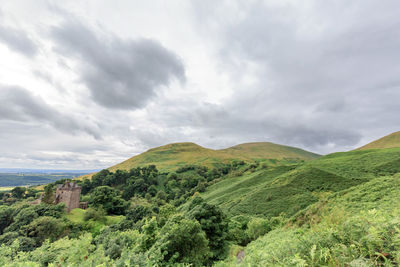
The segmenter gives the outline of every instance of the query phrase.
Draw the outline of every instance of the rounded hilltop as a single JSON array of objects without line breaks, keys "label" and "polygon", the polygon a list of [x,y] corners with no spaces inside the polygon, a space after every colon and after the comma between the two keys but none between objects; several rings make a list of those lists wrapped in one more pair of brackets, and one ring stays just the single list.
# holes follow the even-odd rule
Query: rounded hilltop
[{"label": "rounded hilltop", "polygon": [[240,144],[229,148],[217,150],[206,148],[192,142],[184,142],[180,143],[174,143],[150,149],[143,153],[135,156],[121,163],[109,168],[109,170],[114,171],[118,169],[128,170],[135,167],[155,164],[159,170],[173,170],[185,165],[192,164],[212,167],[217,164],[230,162],[234,160],[253,161],[257,159],[275,159],[279,160],[283,159],[306,160],[311,160],[319,157],[320,155],[303,150],[298,148],[280,145],[268,142],[260,142]]},{"label": "rounded hilltop", "polygon": [[400,131],[398,131],[383,137],[379,139],[367,144],[357,149],[358,150],[376,149],[395,148],[400,147]]},{"label": "rounded hilltop", "polygon": [[276,144],[269,142],[254,142],[250,143],[247,143],[236,145],[232,147],[221,150],[234,155],[245,155],[246,157],[253,158],[278,159],[290,158],[302,160],[313,160],[321,156],[317,154],[299,148]]}]

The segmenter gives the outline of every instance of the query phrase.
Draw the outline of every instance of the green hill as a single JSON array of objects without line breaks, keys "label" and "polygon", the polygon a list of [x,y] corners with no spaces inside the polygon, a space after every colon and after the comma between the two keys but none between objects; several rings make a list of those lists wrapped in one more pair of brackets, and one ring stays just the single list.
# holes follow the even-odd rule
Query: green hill
[{"label": "green hill", "polygon": [[236,257],[233,257],[222,266],[369,266],[398,266],[400,258],[400,247],[398,243],[400,233],[399,229],[400,213],[397,208],[400,203],[400,174],[389,176],[378,177],[368,182],[331,195],[318,201],[293,217],[293,223],[275,229],[251,243],[244,250],[245,258],[238,264]]},{"label": "green hill", "polygon": [[[217,205],[235,221],[241,222],[251,220],[255,217],[261,218],[273,230],[247,245],[240,254],[245,256],[239,260],[237,254],[242,248],[237,248],[230,258],[216,266],[398,266],[400,258],[398,239],[400,235],[400,213],[397,208],[400,203],[400,148],[388,148],[335,153],[307,162],[289,166],[278,166],[246,173],[237,177],[228,177],[208,187],[202,196],[208,203]],[[281,217],[288,219],[283,225],[271,226],[276,220]]]},{"label": "green hill", "polygon": [[400,147],[400,131],[393,133],[370,143],[359,148],[357,150],[377,149]]},{"label": "green hill", "polygon": [[276,216],[283,212],[290,216],[319,200],[319,196],[344,190],[361,184],[384,175],[392,175],[400,171],[400,147],[390,149],[344,152],[331,154],[318,159],[297,165],[277,166],[259,170],[255,172],[246,172],[243,176],[229,177],[209,187],[202,196],[210,203],[218,205],[226,212],[234,216],[238,215],[265,216],[269,217]]},{"label": "green hill", "polygon": [[320,157],[320,155],[313,153],[297,148],[288,146],[280,145],[268,142],[256,142],[254,143],[250,143],[240,144],[226,149],[220,150],[233,155],[247,157],[254,159],[284,159],[286,158],[304,160],[311,160]]},{"label": "green hill", "polygon": [[320,155],[297,148],[291,147],[265,142],[259,143],[251,143],[238,145],[230,148],[220,150],[216,150],[205,148],[194,143],[175,143],[151,149],[143,153],[133,157],[121,163],[109,168],[109,170],[114,171],[118,169],[127,170],[139,166],[156,165],[159,170],[167,171],[176,169],[185,165],[191,164],[209,167],[217,166],[222,163],[232,162],[233,160],[254,161],[273,159],[296,162],[301,160],[305,161],[315,159]]}]

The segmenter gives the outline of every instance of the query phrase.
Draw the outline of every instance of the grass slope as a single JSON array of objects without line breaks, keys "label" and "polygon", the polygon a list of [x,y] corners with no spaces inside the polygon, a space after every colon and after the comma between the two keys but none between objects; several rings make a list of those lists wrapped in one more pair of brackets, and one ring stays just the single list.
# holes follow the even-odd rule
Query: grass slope
[{"label": "grass slope", "polygon": [[168,171],[189,164],[193,164],[202,165],[210,167],[220,163],[226,163],[235,159],[236,157],[225,152],[205,148],[193,143],[175,143],[151,149],[139,155],[133,157],[121,163],[111,167],[110,170],[114,171],[118,169],[128,170],[135,167],[149,165],[153,164],[157,166],[157,168],[164,171]]},{"label": "grass slope", "polygon": [[396,132],[381,138],[368,144],[357,149],[358,150],[377,149],[392,148],[396,147],[400,147],[400,131],[399,131],[397,132]]},{"label": "grass slope", "polygon": [[[270,205],[271,197],[267,201],[261,197],[269,194],[273,186],[280,186],[281,196],[287,204],[288,215],[292,215],[286,225],[277,228],[247,245],[244,249],[244,258],[238,261],[236,254],[231,256],[228,260],[215,265],[220,266],[400,266],[400,212],[398,208],[400,204],[400,147],[389,149],[365,150],[331,154],[311,162],[306,163],[273,178],[268,174],[261,171],[235,179],[235,184],[245,185],[245,181],[257,178],[257,186],[248,189],[254,193],[248,193],[237,205],[253,195],[258,194],[258,198],[252,199],[254,206],[247,206],[248,210],[247,214],[257,215],[257,206],[262,205],[265,209],[280,210],[279,206]],[[293,206],[296,198],[295,192],[286,190],[289,184],[303,192],[308,192],[316,198],[308,200],[308,206],[294,214]],[[216,184],[204,194],[211,202],[216,200],[214,190],[220,186]],[[219,194],[227,194],[220,188]],[[246,188],[242,186],[241,191],[245,192]],[[285,193],[294,193],[291,197]],[[269,185],[262,188],[262,184]],[[229,184],[226,180],[222,182]],[[220,195],[219,199],[225,197]],[[236,187],[231,185],[231,189]]]},{"label": "grass slope", "polygon": [[220,150],[216,150],[205,148],[193,143],[175,143],[151,149],[139,155],[133,157],[121,163],[109,168],[109,170],[114,171],[118,169],[128,170],[135,167],[148,165],[152,164],[156,165],[159,170],[166,171],[174,170],[184,165],[191,164],[213,167],[218,166],[218,164],[230,162],[234,160],[255,161],[270,159],[274,159],[294,162],[302,160],[306,161],[314,159],[319,157],[319,155],[296,148],[269,143],[252,143],[239,145],[229,148]]},{"label": "grass slope", "polygon": [[325,199],[321,200],[294,216],[294,223],[275,229],[251,243],[245,249],[245,257],[239,264],[235,257],[217,266],[364,266],[397,266],[400,262],[400,246],[399,242],[400,234],[400,211],[394,207],[400,206],[400,174],[378,177],[352,188],[334,194]]},{"label": "grass slope", "polygon": [[360,185],[377,177],[394,174],[400,171],[400,148],[392,148],[392,149],[357,151],[330,154],[315,160],[296,165],[281,166],[262,169],[252,173],[248,172],[238,177],[229,177],[209,187],[202,195],[208,202],[218,205],[226,212],[232,216],[246,214],[252,216],[265,216],[269,217],[276,216],[283,212],[288,216],[291,216],[319,200],[324,195],[342,191]]},{"label": "grass slope", "polygon": [[268,142],[256,142],[254,143],[248,143],[237,145],[226,149],[220,150],[230,154],[238,156],[242,156],[254,159],[289,159],[310,160],[315,159],[320,157],[320,155],[313,153],[297,148],[288,146],[280,145]]}]

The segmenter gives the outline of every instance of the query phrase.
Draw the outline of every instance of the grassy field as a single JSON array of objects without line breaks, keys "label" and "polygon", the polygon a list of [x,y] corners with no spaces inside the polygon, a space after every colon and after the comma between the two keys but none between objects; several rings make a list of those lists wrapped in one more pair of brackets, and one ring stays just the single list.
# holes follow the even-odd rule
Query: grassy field
[{"label": "grassy field", "polygon": [[7,187],[8,186],[4,187],[0,187],[0,192],[9,191],[13,189],[15,187],[11,186]]},{"label": "grassy field", "polygon": [[[73,222],[78,223],[83,223],[84,221],[84,217],[86,210],[85,210],[77,208],[72,210],[71,210],[66,216],[67,219]],[[106,216],[106,220],[104,225],[109,225],[114,224],[120,221],[125,217],[123,216]]]}]

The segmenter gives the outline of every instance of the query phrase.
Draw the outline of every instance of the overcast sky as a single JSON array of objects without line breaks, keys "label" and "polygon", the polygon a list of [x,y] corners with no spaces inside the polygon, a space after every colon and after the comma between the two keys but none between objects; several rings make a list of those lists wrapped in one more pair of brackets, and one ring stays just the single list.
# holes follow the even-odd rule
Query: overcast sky
[{"label": "overcast sky", "polygon": [[311,1],[259,1],[171,0],[131,1],[88,0],[84,1],[2,0],[0,6],[0,167],[87,169],[108,167],[152,147],[174,142],[192,141],[205,147],[219,149],[246,142],[267,141],[294,146],[322,154],[353,149],[375,139],[400,129],[400,1],[359,0]]}]

